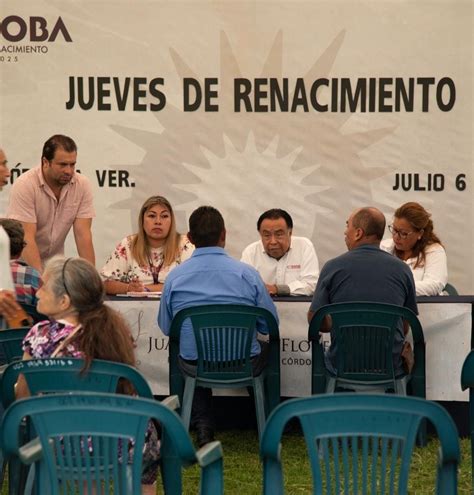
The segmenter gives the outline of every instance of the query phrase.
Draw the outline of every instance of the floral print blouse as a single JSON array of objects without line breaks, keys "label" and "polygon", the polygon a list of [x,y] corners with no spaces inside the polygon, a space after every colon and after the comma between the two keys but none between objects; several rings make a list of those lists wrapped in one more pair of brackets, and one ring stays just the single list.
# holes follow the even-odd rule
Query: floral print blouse
[{"label": "floral print blouse", "polygon": [[[40,322],[33,326],[24,339],[22,345],[23,351],[27,353],[34,359],[42,359],[51,357],[56,348],[67,338],[76,327],[64,320],[52,321],[45,320]],[[77,344],[77,339],[74,339],[59,352],[58,357],[65,356],[76,358],[84,358],[83,352],[78,349]]]},{"label": "floral print blouse", "polygon": [[154,283],[151,269],[159,270],[158,279],[159,284],[164,282],[169,272],[175,267],[189,258],[190,258],[194,250],[194,246],[188,239],[186,235],[181,235],[179,247],[179,255],[171,265],[167,266],[162,266],[163,258],[163,248],[151,248],[151,260],[152,267],[139,265],[137,261],[132,257],[131,246],[135,235],[131,235],[123,239],[117,246],[112,254],[110,255],[100,273],[104,280],[114,280],[126,283],[130,283],[135,278],[146,285]]}]

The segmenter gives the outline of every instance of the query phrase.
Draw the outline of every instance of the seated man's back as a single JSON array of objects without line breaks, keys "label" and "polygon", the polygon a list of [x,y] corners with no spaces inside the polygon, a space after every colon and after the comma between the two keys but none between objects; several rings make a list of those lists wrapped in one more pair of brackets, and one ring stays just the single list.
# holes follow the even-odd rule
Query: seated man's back
[{"label": "seated man's back", "polygon": [[[408,308],[417,314],[417,309],[413,276],[408,266],[400,260],[380,249],[379,245],[385,229],[385,219],[382,213],[374,208],[363,208],[353,213],[348,220],[345,235],[348,252],[341,255],[327,262],[321,271],[308,316],[309,321],[315,312],[322,306],[330,304],[348,302],[375,302],[392,304]],[[393,350],[395,372],[402,372],[400,356],[405,338],[405,329],[401,320],[396,332]],[[328,353],[329,360],[328,365],[334,367],[336,350],[335,336],[331,333],[331,347]]]},{"label": "seated man's back", "polygon": [[[172,319],[179,310],[194,306],[214,304],[238,304],[261,307],[270,311],[278,319],[275,306],[261,278],[255,269],[230,257],[224,250],[226,233],[223,218],[215,208],[203,206],[194,211],[190,217],[188,238],[197,247],[190,258],[170,272],[164,284],[158,316],[158,324],[165,335],[169,335]],[[212,416],[212,390],[208,388],[199,387],[195,389],[191,419],[196,427],[198,445],[202,446],[214,438],[214,422]],[[193,329],[190,321],[185,321],[181,328],[179,365],[184,376],[196,376],[197,352]],[[262,333],[269,333],[265,323],[257,321],[257,328],[252,337],[251,362],[253,375],[258,376],[266,365],[265,344],[257,341],[257,330]]]},{"label": "seated man's back", "polygon": [[[210,247],[198,248],[189,260],[175,268],[169,275],[164,286],[159,312],[158,323],[164,333],[169,329],[172,319],[179,310],[193,306],[209,304],[239,304],[262,307],[269,310],[276,316],[276,310],[274,304],[266,290],[259,275],[253,268],[230,257],[222,247]],[[190,322],[185,322],[181,332],[180,343],[180,355],[185,359],[193,360],[197,359],[193,333]],[[252,348],[252,355],[258,354],[259,348],[255,336]],[[263,333],[268,333],[263,326],[258,330]]]}]

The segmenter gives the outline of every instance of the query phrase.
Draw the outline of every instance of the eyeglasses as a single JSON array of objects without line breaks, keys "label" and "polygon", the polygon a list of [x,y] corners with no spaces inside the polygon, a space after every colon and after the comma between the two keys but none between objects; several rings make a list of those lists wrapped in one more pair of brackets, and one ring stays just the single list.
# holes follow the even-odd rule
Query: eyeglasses
[{"label": "eyeglasses", "polygon": [[407,239],[410,235],[414,233],[414,231],[404,232],[406,231],[401,231],[393,227],[393,225],[389,225],[388,228],[391,234],[395,236],[396,234],[399,238],[403,239]]}]

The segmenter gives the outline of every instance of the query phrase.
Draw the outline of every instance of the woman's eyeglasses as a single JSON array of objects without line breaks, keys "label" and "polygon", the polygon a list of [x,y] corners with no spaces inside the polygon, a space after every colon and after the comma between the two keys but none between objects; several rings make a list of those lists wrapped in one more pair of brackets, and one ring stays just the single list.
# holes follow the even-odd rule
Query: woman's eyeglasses
[{"label": "woman's eyeglasses", "polygon": [[393,225],[389,225],[388,228],[391,234],[395,236],[396,234],[399,238],[403,239],[407,239],[410,235],[414,233],[414,231],[410,231],[406,232],[407,231],[401,231],[393,227]]}]

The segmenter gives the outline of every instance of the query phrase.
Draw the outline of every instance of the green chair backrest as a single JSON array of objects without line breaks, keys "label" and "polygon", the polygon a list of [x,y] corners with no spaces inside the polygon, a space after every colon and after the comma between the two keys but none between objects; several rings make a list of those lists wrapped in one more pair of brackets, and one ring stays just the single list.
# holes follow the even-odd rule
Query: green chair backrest
[{"label": "green chair backrest", "polygon": [[269,331],[271,361],[269,367],[279,366],[279,334],[278,325],[273,315],[267,310],[259,307],[231,304],[218,304],[196,306],[184,309],[178,312],[173,319],[170,331],[170,392],[180,394],[173,384],[173,376],[180,372],[177,366],[179,351],[179,343],[182,323],[189,318],[193,327],[198,353],[197,376],[208,379],[223,380],[237,380],[241,378],[252,376],[250,354],[252,339],[256,332],[257,320],[264,321]]},{"label": "green chair backrest", "polygon": [[437,475],[437,491],[439,495],[457,493],[457,469],[460,457],[458,434],[455,424],[449,415],[441,406],[423,399],[386,394],[361,394],[342,393],[331,395],[322,395],[290,400],[278,406],[268,419],[261,443],[260,453],[263,463],[264,495],[283,495],[283,474],[281,460],[281,439],[285,426],[290,419],[298,418],[301,424],[309,456],[313,481],[313,494],[353,493],[359,495],[370,494],[392,494],[405,495],[408,491],[408,480],[411,459],[418,430],[425,417],[434,425],[440,440],[440,456]]},{"label": "green chair backrest", "polygon": [[448,282],[444,288],[444,291],[448,293],[448,295],[453,296],[457,296],[459,295],[457,289],[451,284],[449,283]]},{"label": "green chair backrest", "polygon": [[4,330],[0,330],[0,348],[3,355],[3,358],[6,363],[11,363],[22,359],[23,355],[22,344],[24,338],[30,330],[30,327],[21,327],[19,328],[13,328]]},{"label": "green chair backrest", "polygon": [[463,390],[469,389],[469,399],[470,421],[471,454],[472,470],[471,470],[473,493],[474,491],[474,351],[471,351],[467,356],[463,364],[461,374],[461,386]]},{"label": "green chair backrest", "polygon": [[[28,458],[28,451],[21,448],[18,431],[24,417],[29,418],[41,444],[41,456],[39,460],[32,457],[30,461],[36,461],[37,484],[38,492],[53,495],[67,493],[93,493],[94,486],[97,493],[103,493],[99,487],[103,486],[104,493],[127,494],[141,494],[142,455],[146,430],[150,418],[157,420],[162,426],[164,434],[161,449],[161,465],[171,464],[179,469],[198,463],[202,469],[200,493],[220,495],[223,491],[222,472],[222,452],[219,441],[209,445],[200,453],[196,453],[185,429],[176,413],[156,401],[114,394],[75,393],[70,394],[55,394],[30,398],[15,402],[4,415],[1,430],[1,442],[6,456],[17,456],[23,454],[23,458]],[[164,493],[181,493],[181,479],[176,479],[173,484],[168,480],[168,490]]]},{"label": "green chair backrest", "polygon": [[[338,377],[349,380],[368,382],[372,381],[393,380],[395,376],[393,364],[393,345],[396,328],[400,325],[402,320],[407,320],[412,330],[415,348],[415,358],[418,350],[419,357],[418,366],[424,368],[424,340],[421,325],[415,314],[409,309],[389,304],[365,302],[349,302],[328,305],[321,307],[315,314],[310,323],[309,330],[309,338],[313,343],[313,357],[316,351],[320,327],[326,316],[330,314],[332,321],[332,335],[335,335],[337,344],[336,363]],[[313,363],[321,360],[321,356],[316,356]]]},{"label": "green chair backrest", "polygon": [[126,380],[133,385],[137,395],[146,398],[153,398],[153,394],[147,381],[138,370],[125,364],[101,360],[93,360],[91,365],[87,372],[82,372],[84,361],[80,359],[62,357],[58,358],[35,359],[11,363],[6,369],[0,382],[0,396],[5,409],[15,400],[14,387],[19,375],[23,374],[28,385],[31,395],[78,391],[104,392],[115,393],[120,380]]}]

